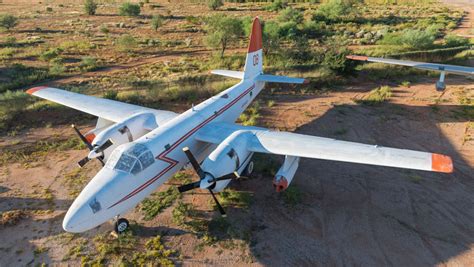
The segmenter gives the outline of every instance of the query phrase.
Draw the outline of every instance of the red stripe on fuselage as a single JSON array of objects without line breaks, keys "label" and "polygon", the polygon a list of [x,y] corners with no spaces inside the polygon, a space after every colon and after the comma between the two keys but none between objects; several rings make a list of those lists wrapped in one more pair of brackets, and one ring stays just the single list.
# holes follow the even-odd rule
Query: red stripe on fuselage
[{"label": "red stripe on fuselage", "polygon": [[178,164],[180,162],[171,158],[165,157],[172,151],[180,144],[190,136],[205,125],[220,115],[236,103],[241,99],[253,89],[255,88],[255,84],[246,90],[240,95],[235,99],[222,108],[218,111],[195,127],[183,136],[176,141],[169,149],[164,151],[158,156],[156,158],[166,162],[170,164],[170,165],[161,171],[155,176],[134,190],[114,204],[107,209],[109,209],[126,200],[132,197],[140,192],[153,183]]}]

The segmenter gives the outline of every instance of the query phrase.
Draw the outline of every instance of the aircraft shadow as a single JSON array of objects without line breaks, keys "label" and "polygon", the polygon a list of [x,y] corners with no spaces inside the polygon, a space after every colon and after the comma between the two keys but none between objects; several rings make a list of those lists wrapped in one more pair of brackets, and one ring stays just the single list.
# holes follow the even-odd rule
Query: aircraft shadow
[{"label": "aircraft shadow", "polygon": [[[302,202],[294,206],[285,204],[284,195],[275,193],[271,185],[271,176],[264,174],[255,174],[264,179],[252,179],[237,186],[238,190],[255,191],[254,200],[246,217],[246,229],[251,231],[250,249],[255,260],[264,265],[324,265],[355,265],[376,266],[387,265],[404,266],[437,265],[459,256],[470,249],[474,242],[474,231],[471,226],[474,218],[474,176],[473,163],[466,160],[466,155],[458,153],[464,149],[446,137],[443,131],[450,130],[439,125],[462,123],[470,120],[454,112],[467,107],[460,105],[440,105],[438,112],[428,106],[413,106],[385,103],[379,106],[351,105],[341,105],[331,109],[318,118],[298,128],[296,132],[306,134],[385,146],[449,154],[453,158],[455,169],[454,174],[444,174],[321,160],[303,159],[292,185],[296,187]],[[281,163],[283,157],[272,157]]]}]

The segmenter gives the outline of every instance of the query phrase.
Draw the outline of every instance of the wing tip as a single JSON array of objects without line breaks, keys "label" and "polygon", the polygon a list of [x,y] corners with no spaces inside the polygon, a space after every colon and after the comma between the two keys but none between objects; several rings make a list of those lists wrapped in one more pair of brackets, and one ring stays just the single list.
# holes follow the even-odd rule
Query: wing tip
[{"label": "wing tip", "polygon": [[346,57],[346,58],[354,60],[367,61],[368,59],[368,57],[366,56],[353,55],[349,55],[347,56]]},{"label": "wing tip", "polygon": [[34,87],[27,90],[26,93],[31,94],[29,95],[33,95],[36,92],[43,89],[47,88],[47,86],[36,86],[38,87]]},{"label": "wing tip", "polygon": [[437,154],[433,153],[432,156],[432,171],[440,172],[445,173],[452,173],[453,171],[453,164],[452,159],[448,156],[440,154]]}]

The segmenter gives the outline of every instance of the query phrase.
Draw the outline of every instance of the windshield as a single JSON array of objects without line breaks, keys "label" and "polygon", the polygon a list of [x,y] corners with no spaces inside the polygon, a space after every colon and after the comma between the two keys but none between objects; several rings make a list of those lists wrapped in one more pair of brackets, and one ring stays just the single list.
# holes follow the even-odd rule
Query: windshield
[{"label": "windshield", "polygon": [[149,166],[154,162],[154,158],[152,153],[146,146],[142,144],[136,143],[129,146],[120,147],[114,150],[107,162],[106,167],[111,169],[123,171],[129,173],[136,174],[147,168]]}]

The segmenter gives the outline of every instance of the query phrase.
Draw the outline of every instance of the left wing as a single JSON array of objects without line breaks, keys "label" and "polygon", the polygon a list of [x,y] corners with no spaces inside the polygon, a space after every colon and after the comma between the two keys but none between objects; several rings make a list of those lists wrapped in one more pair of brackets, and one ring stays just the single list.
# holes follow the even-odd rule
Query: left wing
[{"label": "left wing", "polygon": [[384,63],[388,64],[397,65],[408,66],[424,70],[439,71],[443,71],[447,73],[450,73],[462,75],[474,75],[474,68],[471,67],[452,65],[433,63],[417,62],[413,61],[392,59],[381,58],[362,56],[354,55],[347,56],[348,60],[349,59],[362,61]]},{"label": "left wing", "polygon": [[125,103],[108,99],[85,95],[50,87],[41,86],[39,87],[32,88],[26,91],[29,94],[58,103],[83,112],[114,122],[119,122],[130,116],[143,112],[148,112],[155,115],[157,124],[159,125],[178,115],[175,113],[170,111],[158,110]]},{"label": "left wing", "polygon": [[251,132],[253,134],[247,135],[247,149],[252,152],[267,153],[292,156],[358,163],[394,167],[440,172],[449,173],[453,172],[453,166],[451,158],[444,155],[403,149],[389,148],[352,142],[343,141],[327,138],[299,134],[287,132],[277,132],[255,127],[248,127],[232,124],[218,123],[212,123],[202,128],[197,134],[196,139],[200,141],[217,144],[222,142],[226,138],[234,131],[242,130]]}]

